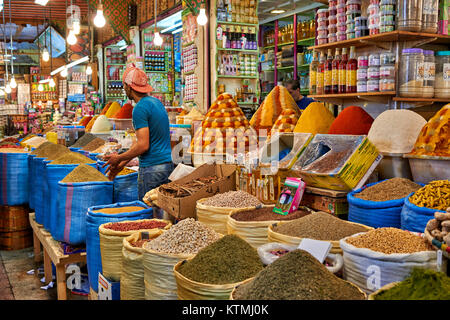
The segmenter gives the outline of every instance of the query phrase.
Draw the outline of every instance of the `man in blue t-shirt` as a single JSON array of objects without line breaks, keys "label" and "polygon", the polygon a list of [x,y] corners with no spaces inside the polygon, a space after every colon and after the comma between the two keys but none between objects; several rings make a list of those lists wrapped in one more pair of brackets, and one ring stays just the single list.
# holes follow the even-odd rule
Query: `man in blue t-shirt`
[{"label": "man in blue t-shirt", "polygon": [[285,83],[285,86],[297,104],[300,109],[303,110],[312,102],[316,101],[315,100],[302,95],[300,91],[300,85],[299,80],[290,80]]},{"label": "man in blue t-shirt", "polygon": [[142,200],[147,192],[164,184],[169,182],[168,178],[174,168],[172,160],[170,138],[170,128],[168,114],[163,104],[157,99],[148,95],[153,89],[148,83],[148,78],[144,71],[143,71],[131,64],[125,71],[123,75],[123,85],[128,98],[136,102],[132,114],[132,119],[137,138],[137,142],[133,144],[129,150],[121,154],[113,154],[104,157],[107,162],[104,166],[110,166],[107,170],[108,175],[111,180],[122,170],[129,161],[136,157],[139,157],[139,169],[138,184],[139,200]]}]

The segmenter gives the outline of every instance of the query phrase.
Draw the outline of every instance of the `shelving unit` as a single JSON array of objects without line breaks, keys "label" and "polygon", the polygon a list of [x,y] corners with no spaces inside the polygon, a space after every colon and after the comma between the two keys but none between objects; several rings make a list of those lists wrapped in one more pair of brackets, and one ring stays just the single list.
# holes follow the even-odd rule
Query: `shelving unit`
[{"label": "shelving unit", "polygon": [[104,87],[105,101],[107,102],[121,100],[119,101],[123,101],[127,99],[126,95],[123,88],[122,75],[125,70],[126,66],[126,51],[119,50],[121,47],[120,42],[112,45],[106,46],[104,49],[104,72],[105,78]]}]

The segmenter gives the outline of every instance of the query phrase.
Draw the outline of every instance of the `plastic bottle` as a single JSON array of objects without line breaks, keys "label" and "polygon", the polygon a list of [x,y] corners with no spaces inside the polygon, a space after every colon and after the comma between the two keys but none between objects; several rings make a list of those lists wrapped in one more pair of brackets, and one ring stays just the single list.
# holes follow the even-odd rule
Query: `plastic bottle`
[{"label": "plastic bottle", "polygon": [[339,66],[341,59],[340,53],[340,49],[338,48],[337,47],[335,54],[334,60],[332,62],[332,94],[338,94],[339,92]]},{"label": "plastic bottle", "polygon": [[310,73],[309,71],[310,76],[310,80],[309,91],[311,95],[317,94],[316,93],[316,83],[317,71],[319,62],[318,57],[318,52],[316,51],[314,51],[313,55],[313,59],[310,65]]},{"label": "plastic bottle", "polygon": [[339,64],[338,71],[338,92],[339,94],[344,93],[346,93],[346,68],[348,60],[347,52],[347,48],[343,48],[341,60]]},{"label": "plastic bottle", "polygon": [[357,61],[356,57],[355,48],[354,46],[351,46],[350,51],[350,56],[346,66],[346,93],[353,93],[357,92],[357,84],[356,86],[357,78]]},{"label": "plastic bottle", "polygon": [[318,94],[319,95],[324,94],[324,73],[326,61],[325,54],[322,52],[320,56],[320,58],[317,70],[316,81],[316,94]]},{"label": "plastic bottle", "polygon": [[332,61],[333,63],[332,49],[328,49],[327,59],[325,64],[324,75],[324,93],[327,94],[331,94],[332,92]]}]

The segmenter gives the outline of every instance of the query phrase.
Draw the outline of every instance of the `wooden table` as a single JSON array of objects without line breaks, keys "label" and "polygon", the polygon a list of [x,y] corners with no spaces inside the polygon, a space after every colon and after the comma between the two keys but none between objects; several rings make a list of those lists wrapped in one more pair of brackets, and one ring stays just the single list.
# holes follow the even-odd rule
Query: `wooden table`
[{"label": "wooden table", "polygon": [[56,266],[56,274],[57,294],[58,300],[67,300],[66,271],[66,265],[72,263],[86,263],[86,252],[68,254],[64,254],[63,250],[59,242],[53,239],[50,233],[41,225],[35,221],[35,213],[33,212],[29,214],[30,224],[33,230],[33,241],[35,261],[40,262],[41,247],[43,248],[45,280],[47,284],[52,280],[52,269],[51,262]]}]

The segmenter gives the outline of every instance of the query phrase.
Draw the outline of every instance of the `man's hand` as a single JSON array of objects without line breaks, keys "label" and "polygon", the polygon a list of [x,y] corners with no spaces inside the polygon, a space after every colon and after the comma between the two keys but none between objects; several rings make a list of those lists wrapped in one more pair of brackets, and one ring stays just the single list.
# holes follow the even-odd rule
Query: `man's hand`
[{"label": "man's hand", "polygon": [[109,166],[114,167],[118,166],[118,165],[121,161],[120,156],[116,153],[112,153],[114,154],[106,155],[102,158],[107,161],[102,167],[104,168],[105,167],[109,165]]},{"label": "man's hand", "polygon": [[118,173],[120,173],[129,161],[122,161],[116,166],[108,166],[105,171],[105,173],[108,177],[110,181],[114,180]]}]

